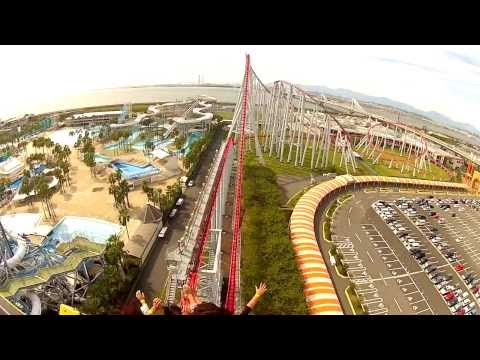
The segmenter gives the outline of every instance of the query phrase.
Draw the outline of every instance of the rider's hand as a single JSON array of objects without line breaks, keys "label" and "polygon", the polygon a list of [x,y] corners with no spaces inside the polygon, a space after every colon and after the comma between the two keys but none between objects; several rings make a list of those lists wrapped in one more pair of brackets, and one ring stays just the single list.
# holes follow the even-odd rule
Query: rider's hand
[{"label": "rider's hand", "polygon": [[136,294],[136,298],[140,301],[146,300],[145,299],[144,293],[139,290],[137,290]]},{"label": "rider's hand", "polygon": [[256,285],[256,291],[255,295],[259,297],[263,295],[266,292],[267,288],[266,284],[262,282],[261,282],[258,287]]},{"label": "rider's hand", "polygon": [[155,298],[154,297],[153,302],[152,308],[153,307],[156,312],[158,309],[162,304],[161,305],[161,300],[159,298]]}]

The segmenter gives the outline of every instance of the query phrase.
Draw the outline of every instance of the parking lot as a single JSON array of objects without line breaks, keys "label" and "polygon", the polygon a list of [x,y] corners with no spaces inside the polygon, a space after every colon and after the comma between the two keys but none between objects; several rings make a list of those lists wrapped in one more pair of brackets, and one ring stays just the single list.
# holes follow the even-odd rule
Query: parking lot
[{"label": "parking lot", "polygon": [[[370,191],[355,192],[353,198],[336,210],[332,226],[332,239],[347,273],[347,278],[342,278],[330,263],[331,274],[344,308],[350,306],[343,296],[345,286],[353,286],[365,312],[371,314],[414,314],[423,315],[442,314],[473,315],[480,311],[479,293],[476,275],[480,270],[480,211],[480,202],[471,197],[444,194],[404,193],[389,191]],[[330,246],[325,242],[320,246],[324,252]]]}]

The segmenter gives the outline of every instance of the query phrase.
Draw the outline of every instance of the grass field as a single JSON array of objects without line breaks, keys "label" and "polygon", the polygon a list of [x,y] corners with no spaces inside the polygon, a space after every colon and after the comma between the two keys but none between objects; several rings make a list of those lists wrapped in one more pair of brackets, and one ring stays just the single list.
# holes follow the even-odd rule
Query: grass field
[{"label": "grass field", "polygon": [[[434,164],[429,165],[430,170],[418,172],[413,177],[413,169],[415,161],[412,156],[407,162],[407,156],[402,156],[398,150],[385,149],[378,163],[373,165],[373,161],[380,152],[376,152],[374,156],[370,159],[364,159],[374,172],[373,172],[361,161],[357,161],[357,171],[352,175],[373,175],[397,177],[405,177],[441,181],[452,181],[452,176],[446,171],[440,167]],[[284,148],[283,161],[281,161],[274,150],[271,157],[266,151],[263,156],[267,167],[273,170],[277,175],[281,174],[306,177],[312,175],[320,175],[324,173],[335,173],[339,175],[346,174],[345,166],[340,167],[340,154],[337,152],[333,161],[334,152],[332,147],[329,151],[328,158],[328,166],[324,168],[310,168],[312,156],[312,150],[310,146],[305,155],[304,166],[298,165],[294,167],[295,152],[295,148],[292,148],[291,157],[291,161],[287,162],[290,146],[285,144]],[[255,154],[254,150],[247,151],[247,156],[255,160]],[[402,163],[409,164],[409,171],[406,170],[406,164],[403,173],[401,171]],[[349,166],[349,173],[352,173],[351,166]],[[389,168],[390,161],[392,161],[392,167]]]},{"label": "grass field", "polygon": [[223,119],[228,120],[232,120],[233,116],[233,111],[228,111],[226,112],[217,112],[216,114],[222,117]]},{"label": "grass field", "polygon": [[[283,174],[297,176],[310,176],[310,174],[316,175],[320,175],[327,172],[339,174],[346,174],[345,166],[340,167],[340,154],[337,152],[334,160],[334,152],[333,148],[330,149],[328,155],[328,166],[324,168],[317,168],[311,169],[312,149],[310,146],[305,155],[304,166],[300,166],[300,160],[296,166],[294,166],[295,155],[296,153],[295,148],[292,148],[291,157],[291,161],[287,163],[288,156],[290,149],[289,145],[284,145],[283,161],[276,157],[276,153],[272,152],[272,157],[268,156],[268,152],[264,153],[264,158],[267,167],[271,168],[276,174]],[[365,175],[369,174],[368,170],[363,166],[359,166],[355,175]],[[349,166],[349,173],[352,171],[351,166]],[[255,156],[254,151],[251,151],[254,157]],[[316,158],[314,160],[314,165],[315,167]],[[319,166],[321,161],[320,159]]]},{"label": "grass field", "polygon": [[[433,163],[429,165],[430,170],[418,172],[413,177],[413,169],[415,162],[413,155],[407,162],[407,156],[402,156],[398,150],[385,149],[378,163],[373,165],[373,160],[379,155],[379,151],[375,152],[371,159],[364,159],[370,166],[373,169],[381,176],[404,177],[432,180],[441,181],[451,181],[451,175],[443,169]],[[402,164],[409,165],[409,172],[404,168],[403,174],[401,171]],[[392,167],[389,169],[390,161],[392,161]]]}]

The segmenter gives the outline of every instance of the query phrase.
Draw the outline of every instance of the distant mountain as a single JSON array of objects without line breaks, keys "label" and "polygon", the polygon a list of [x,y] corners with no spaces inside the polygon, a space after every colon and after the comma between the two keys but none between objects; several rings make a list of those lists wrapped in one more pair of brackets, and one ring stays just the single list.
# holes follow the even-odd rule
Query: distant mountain
[{"label": "distant mountain", "polygon": [[340,89],[332,89],[325,86],[302,86],[304,89],[317,92],[345,98],[354,98],[359,101],[374,103],[393,107],[405,111],[417,114],[446,126],[466,131],[480,135],[480,131],[473,125],[456,121],[446,116],[435,111],[424,111],[407,104],[384,97],[371,96],[347,89],[338,88]]}]

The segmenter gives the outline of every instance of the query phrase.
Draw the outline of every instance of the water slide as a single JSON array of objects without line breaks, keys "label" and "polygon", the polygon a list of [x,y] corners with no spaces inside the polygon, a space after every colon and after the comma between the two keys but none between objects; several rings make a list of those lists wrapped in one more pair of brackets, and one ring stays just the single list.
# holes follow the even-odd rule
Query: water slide
[{"label": "water slide", "polygon": [[[183,118],[175,118],[174,120],[176,123],[188,125],[192,124],[200,124],[205,121],[211,121],[213,118],[213,113],[208,112],[204,113],[203,111],[212,107],[212,104],[208,103],[210,101],[216,101],[216,98],[210,97],[211,96],[202,95],[201,98],[206,100],[198,101],[198,105],[202,107],[193,107],[192,113],[196,115],[200,115],[200,117],[196,118],[187,119],[185,115]],[[184,114],[187,115],[190,109]]]},{"label": "water slide", "polygon": [[164,137],[167,138],[171,135],[172,132],[176,129],[177,123],[178,122],[174,122],[170,128],[164,133]]},{"label": "water slide", "polygon": [[40,299],[37,294],[33,293],[35,292],[30,291],[25,294],[25,297],[29,299],[31,304],[31,310],[29,314],[30,315],[41,315],[42,308]]},{"label": "water slide", "polygon": [[191,100],[184,100],[186,101],[178,102],[173,102],[157,105],[150,105],[147,110],[147,112],[152,113],[156,115],[160,113],[162,110],[162,108],[179,105],[187,105],[191,103],[193,101]]},{"label": "water slide", "polygon": [[27,251],[27,246],[26,242],[17,238],[17,247],[15,251],[14,255],[6,260],[6,264],[9,269],[13,268],[22,261]]}]

